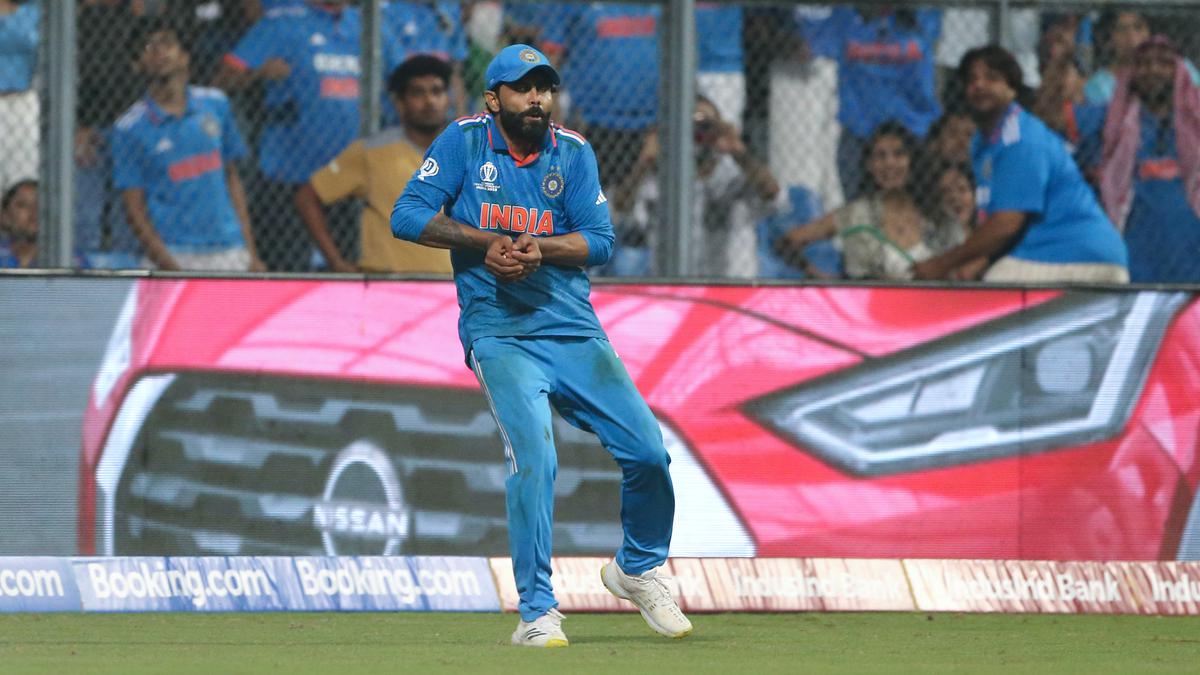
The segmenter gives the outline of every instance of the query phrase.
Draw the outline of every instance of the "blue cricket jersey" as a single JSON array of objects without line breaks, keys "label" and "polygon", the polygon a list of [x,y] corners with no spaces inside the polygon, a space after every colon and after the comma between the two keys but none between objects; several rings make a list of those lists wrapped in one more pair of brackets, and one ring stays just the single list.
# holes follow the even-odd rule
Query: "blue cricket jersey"
[{"label": "blue cricket jersey", "polygon": [[[274,9],[251,28],[225,60],[236,67],[258,68],[271,58],[282,58],[292,70],[286,79],[265,83],[266,124],[259,140],[259,164],[263,172],[274,180],[291,183],[302,183],[357,138],[359,127],[361,13],[357,8],[348,7],[337,13],[306,5]],[[390,65],[396,63],[395,42],[388,29],[384,34],[385,62]]]},{"label": "blue cricket jersey", "polygon": [[[381,10],[384,24],[392,37],[389,49],[393,50],[396,63],[387,63],[385,79],[400,62],[418,54],[432,55],[450,63],[459,63],[465,61],[468,55],[467,37],[461,21],[461,10],[458,3],[438,0],[432,3],[426,2],[396,1],[384,3]],[[390,94],[385,86],[382,95],[382,118],[384,126],[395,126],[401,123],[395,107],[390,101]],[[461,114],[469,111],[456,111]]]},{"label": "blue cricket jersey", "polygon": [[972,141],[973,167],[977,183],[977,207],[985,217],[1001,211],[1020,211],[1027,215],[1025,233],[1008,254],[1020,259],[1046,263],[1107,263],[1127,266],[1127,252],[1120,236],[1101,208],[1092,190],[1084,180],[1063,139],[1014,102],[996,129],[986,138],[978,131]]},{"label": "blue cricket jersey", "polygon": [[697,51],[697,70],[703,73],[724,72],[740,73],[743,69],[743,57],[742,38],[743,15],[741,6],[709,2],[699,2],[695,7]]},{"label": "blue cricket jersey", "polygon": [[855,8],[839,7],[829,11],[813,11],[803,8],[796,10],[800,31],[814,53],[838,60],[839,120],[845,128],[859,138],[867,138],[879,124],[894,118],[919,137],[923,137],[931,124],[941,113],[934,84],[934,52],[941,25],[940,10],[914,10],[912,24],[900,21],[895,13],[867,19]]},{"label": "blue cricket jersey", "polygon": [[180,117],[167,114],[147,96],[133,105],[116,123],[112,143],[114,186],[121,190],[136,188],[144,190],[150,219],[164,242],[173,250],[202,253],[245,245],[240,223],[233,208],[226,182],[225,163],[245,156],[246,148],[234,122],[227,97],[219,89],[188,87],[186,112]]},{"label": "blue cricket jersey", "polygon": [[592,3],[560,5],[555,16],[543,25],[543,38],[550,50],[566,49],[566,64],[563,69],[563,82],[569,82],[573,107],[588,124],[606,128],[634,130],[647,128],[655,121],[658,110],[659,61],[658,46],[658,24],[661,10],[654,5]]},{"label": "blue cricket jersey", "polygon": [[[395,237],[416,242],[429,219],[444,208],[452,219],[474,227],[516,237],[520,232],[543,237],[579,232],[588,243],[588,266],[607,262],[614,237],[606,199],[599,183],[595,156],[589,144],[575,132],[553,125],[539,152],[519,160],[510,154],[494,118],[487,113],[460,119],[449,127],[433,142],[420,169],[414,175],[392,209],[391,224]],[[459,334],[466,354],[474,340],[483,337],[557,336],[606,337],[589,301],[590,283],[583,268],[543,263],[536,273],[518,282],[501,282],[485,269],[483,250],[453,250],[451,256],[460,309]]]},{"label": "blue cricket jersey", "polygon": [[396,1],[385,3],[382,8],[382,15],[405,58],[418,54],[431,54],[448,61],[464,61],[468,53],[466,33],[461,23],[461,10],[458,3],[439,0],[432,3],[424,2]]},{"label": "blue cricket jersey", "polygon": [[32,2],[17,7],[15,11],[6,16],[0,17],[0,92],[23,91],[30,89],[35,69],[39,36],[40,3]]},{"label": "blue cricket jersey", "polygon": [[1164,125],[1152,114],[1143,108],[1140,117],[1140,145],[1134,170],[1133,201],[1124,229],[1124,239],[1129,251],[1130,281],[1154,283],[1200,283],[1200,218],[1189,203],[1179,159],[1174,118]]}]

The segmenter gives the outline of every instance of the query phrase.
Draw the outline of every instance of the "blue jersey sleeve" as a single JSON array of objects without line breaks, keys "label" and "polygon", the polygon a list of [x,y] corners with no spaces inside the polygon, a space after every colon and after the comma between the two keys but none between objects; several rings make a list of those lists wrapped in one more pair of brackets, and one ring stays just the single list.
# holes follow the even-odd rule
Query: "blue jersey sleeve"
[{"label": "blue jersey sleeve", "polygon": [[988,209],[989,214],[1004,211],[1018,211],[1033,214],[1044,214],[1046,192],[1050,170],[1049,152],[1027,139],[1001,148],[995,157],[993,165],[993,179]]},{"label": "blue jersey sleeve", "polygon": [[114,187],[120,190],[135,188],[145,188],[148,183],[144,175],[145,159],[141,148],[132,129],[124,129],[117,127],[114,131],[112,138],[113,178]]},{"label": "blue jersey sleeve", "polygon": [[449,202],[456,200],[460,191],[465,168],[465,140],[463,132],[457,124],[453,123],[433,142],[421,166],[410,179],[406,187],[394,205],[391,217],[391,227],[395,237],[410,241],[416,241],[431,218]]},{"label": "blue jersey sleeve", "polygon": [[234,59],[247,67],[256,69],[262,66],[267,60],[278,55],[278,49],[284,37],[281,33],[279,19],[265,18],[257,22],[242,38],[235,47],[231,55]]},{"label": "blue jersey sleeve", "polygon": [[237,126],[228,98],[222,96],[219,100],[219,109],[221,117],[222,134],[221,143],[222,157],[224,161],[237,160],[244,157],[249,153]]},{"label": "blue jersey sleeve", "polygon": [[614,233],[606,197],[603,193],[599,182],[596,158],[590,145],[584,144],[574,155],[569,177],[565,177],[566,210],[570,231],[581,233],[588,245],[587,265],[591,266],[604,264],[610,257],[614,239]]}]

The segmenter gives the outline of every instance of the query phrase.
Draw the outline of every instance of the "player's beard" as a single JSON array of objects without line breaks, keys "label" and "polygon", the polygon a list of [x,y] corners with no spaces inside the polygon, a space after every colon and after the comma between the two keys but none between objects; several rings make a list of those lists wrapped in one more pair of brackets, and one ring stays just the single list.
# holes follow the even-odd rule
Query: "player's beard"
[{"label": "player's beard", "polygon": [[543,139],[549,127],[551,115],[549,111],[541,108],[536,108],[542,114],[537,117],[532,117],[528,114],[535,109],[534,107],[519,113],[501,109],[500,114],[500,123],[507,134],[512,138],[531,143],[538,143]]}]

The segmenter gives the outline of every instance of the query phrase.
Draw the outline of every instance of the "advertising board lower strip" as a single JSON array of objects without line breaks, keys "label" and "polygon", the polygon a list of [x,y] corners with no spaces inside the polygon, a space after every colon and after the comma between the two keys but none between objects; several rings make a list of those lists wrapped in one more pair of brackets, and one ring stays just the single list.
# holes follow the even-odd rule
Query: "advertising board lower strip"
[{"label": "advertising board lower strip", "polygon": [[1085,562],[973,560],[904,560],[918,609],[932,611],[1138,614],[1189,615],[1200,614],[1200,563],[1154,562]]},{"label": "advertising board lower strip", "polygon": [[[515,612],[518,601],[509,558],[344,556],[340,557],[0,557],[0,612],[80,611],[85,612],[432,611]],[[1097,562],[908,559],[681,558],[668,560],[661,573],[686,612],[942,611],[1018,613],[1200,615],[1200,562]],[[599,579],[604,558],[553,558],[555,592],[563,612],[635,611],[634,606],[609,594]]]},{"label": "advertising board lower strip", "polygon": [[[669,560],[661,570],[673,595],[685,612],[830,611],[914,610],[914,605],[900,560],[752,558],[681,558]],[[554,558],[552,564],[555,594],[563,611],[605,612],[610,611],[635,611],[631,603],[617,599],[605,589],[600,580],[600,568],[608,560],[601,558]],[[491,563],[500,591],[501,604],[506,611],[516,611],[517,600],[510,560],[506,558],[492,558]]]},{"label": "advertising board lower strip", "polygon": [[79,611],[81,607],[79,593],[72,571],[70,558],[56,557],[0,557],[0,612],[30,612]]},{"label": "advertising board lower strip", "polygon": [[70,561],[83,612],[192,611],[211,612],[236,611],[499,611],[500,604],[486,558],[448,557],[343,557],[170,557],[75,558]]}]

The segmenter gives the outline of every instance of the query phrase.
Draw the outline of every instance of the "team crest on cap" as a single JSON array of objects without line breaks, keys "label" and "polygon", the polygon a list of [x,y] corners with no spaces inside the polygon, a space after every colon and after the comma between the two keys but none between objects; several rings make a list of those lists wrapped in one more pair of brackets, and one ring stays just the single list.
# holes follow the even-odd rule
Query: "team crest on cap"
[{"label": "team crest on cap", "polygon": [[535,63],[539,61],[539,56],[534,50],[530,49],[525,49],[520,52],[519,57],[524,61],[531,63]]},{"label": "team crest on cap", "polygon": [[553,169],[544,176],[541,186],[544,194],[549,198],[555,198],[562,194],[564,187],[564,183],[562,175]]}]

